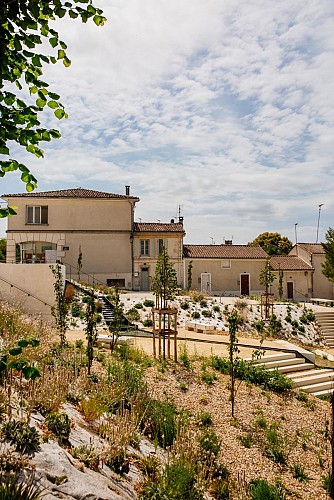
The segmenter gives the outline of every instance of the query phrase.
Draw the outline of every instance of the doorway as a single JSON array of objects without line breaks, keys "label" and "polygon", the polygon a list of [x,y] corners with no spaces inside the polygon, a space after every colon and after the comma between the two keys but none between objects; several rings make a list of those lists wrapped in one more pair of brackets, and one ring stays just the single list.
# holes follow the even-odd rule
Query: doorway
[{"label": "doorway", "polygon": [[250,288],[249,284],[250,282],[250,278],[249,274],[241,274],[240,277],[240,294],[245,296],[249,296],[250,292]]},{"label": "doorway", "polygon": [[150,290],[149,275],[149,268],[142,268],[141,271],[141,276],[140,287],[141,291],[146,291]]},{"label": "doorway", "polygon": [[201,291],[210,294],[211,292],[211,273],[201,273]]},{"label": "doorway", "polygon": [[287,296],[288,300],[293,300],[294,298],[293,282],[287,282]]}]

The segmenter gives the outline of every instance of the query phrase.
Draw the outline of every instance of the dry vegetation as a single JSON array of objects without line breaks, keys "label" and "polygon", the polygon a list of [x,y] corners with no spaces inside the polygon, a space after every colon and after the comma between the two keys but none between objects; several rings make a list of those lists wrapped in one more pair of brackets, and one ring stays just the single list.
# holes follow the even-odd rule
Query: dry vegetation
[{"label": "dry vegetation", "polygon": [[[37,455],[47,441],[66,449],[81,466],[111,478],[111,470],[133,487],[133,498],[150,499],[200,500],[206,498],[227,499],[329,499],[323,485],[324,478],[328,477],[330,461],[329,422],[330,407],[327,402],[285,388],[283,376],[276,393],[245,381],[237,383],[235,419],[231,419],[229,376],[216,369],[221,365],[212,358],[189,357],[185,347],[180,353],[180,363],[157,361],[139,351],[122,346],[114,353],[96,350],[92,373],[88,378],[85,348],[80,342],[75,346],[58,346],[53,332],[38,322],[29,320],[4,304],[0,308],[0,325],[2,338],[0,404],[1,429],[3,445],[0,454],[1,475],[29,469],[32,451]],[[81,412],[81,425],[89,432],[90,440],[78,447],[71,443],[73,430],[80,425],[78,418],[74,419],[75,412]],[[30,378],[29,371],[23,372],[18,360],[39,370],[38,376]],[[144,437],[152,442],[151,453],[143,454],[140,447]],[[39,339],[38,345],[31,339]]]}]

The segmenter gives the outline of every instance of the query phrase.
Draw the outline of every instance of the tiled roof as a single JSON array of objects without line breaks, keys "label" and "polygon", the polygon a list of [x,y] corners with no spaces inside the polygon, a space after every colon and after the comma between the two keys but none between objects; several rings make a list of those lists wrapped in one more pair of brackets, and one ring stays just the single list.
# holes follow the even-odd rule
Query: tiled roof
[{"label": "tiled roof", "polygon": [[273,270],[280,270],[278,269],[287,270],[312,270],[313,268],[312,266],[297,256],[293,255],[286,256],[275,256],[271,257],[270,262],[271,266]]},{"label": "tiled roof", "polygon": [[185,258],[201,258],[232,259],[264,259],[268,257],[265,251],[260,246],[240,245],[184,245],[183,252]]},{"label": "tiled roof", "polygon": [[56,190],[52,191],[38,192],[25,193],[9,194],[5,194],[1,196],[4,198],[24,197],[31,198],[73,198],[96,199],[126,199],[139,200],[139,198],[131,196],[110,193],[87,189],[81,188],[73,188],[75,189]]},{"label": "tiled roof", "polygon": [[181,223],[145,223],[147,222],[141,223],[135,222],[134,225],[134,229],[135,233],[138,232],[178,232],[185,233],[183,226]]},{"label": "tiled roof", "polygon": [[320,244],[312,243],[298,243],[298,246],[305,250],[306,251],[311,254],[324,254],[325,252],[325,251],[321,243]]}]

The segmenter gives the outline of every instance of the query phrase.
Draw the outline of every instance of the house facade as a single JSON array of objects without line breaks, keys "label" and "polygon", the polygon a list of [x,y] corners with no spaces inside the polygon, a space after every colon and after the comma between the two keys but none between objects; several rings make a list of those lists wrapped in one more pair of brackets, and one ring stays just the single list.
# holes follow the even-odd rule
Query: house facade
[{"label": "house facade", "polygon": [[189,245],[185,244],[183,248],[184,266],[184,287],[187,288],[188,280],[191,281],[190,288],[217,295],[235,296],[244,295],[258,294],[263,291],[263,287],[259,281],[260,272],[264,267],[268,256],[262,248],[248,245],[231,245],[227,244],[217,245]]},{"label": "house facade", "polygon": [[185,233],[182,221],[176,222],[172,219],[170,223],[150,223],[134,222],[134,253],[133,257],[134,271],[133,290],[150,290],[151,286],[151,280],[155,273],[156,264],[163,247],[165,247],[168,253],[170,262],[172,263],[176,272],[178,284],[182,287],[182,261],[183,239]]},{"label": "house facade", "polygon": [[271,291],[276,299],[280,297],[280,280],[281,278],[282,297],[289,300],[293,300],[302,301],[307,300],[312,297],[312,286],[314,269],[311,264],[294,254],[286,256],[275,256],[271,257],[270,262],[275,278],[271,287]]}]

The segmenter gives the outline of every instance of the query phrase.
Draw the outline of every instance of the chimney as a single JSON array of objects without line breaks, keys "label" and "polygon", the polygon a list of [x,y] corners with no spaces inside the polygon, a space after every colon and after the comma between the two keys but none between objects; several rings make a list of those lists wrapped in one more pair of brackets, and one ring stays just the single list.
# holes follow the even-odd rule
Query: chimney
[{"label": "chimney", "polygon": [[126,196],[129,196],[130,194],[130,187],[131,186],[127,185],[125,187],[125,192]]},{"label": "chimney", "polygon": [[225,240],[225,245],[232,246],[232,240]]},{"label": "chimney", "polygon": [[175,220],[173,219],[171,219],[170,222],[172,224],[174,224]]}]

